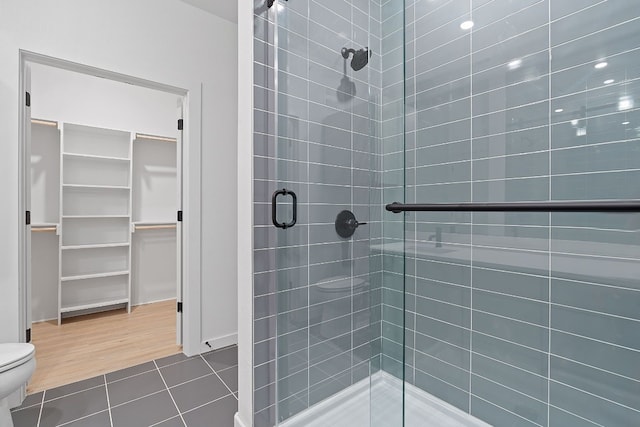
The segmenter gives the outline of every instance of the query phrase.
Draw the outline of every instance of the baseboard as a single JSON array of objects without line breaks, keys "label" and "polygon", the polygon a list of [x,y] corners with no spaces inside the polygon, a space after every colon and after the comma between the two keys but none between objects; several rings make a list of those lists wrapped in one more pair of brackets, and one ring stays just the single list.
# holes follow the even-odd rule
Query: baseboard
[{"label": "baseboard", "polygon": [[[150,301],[131,303],[132,308],[133,307],[137,307],[141,306],[146,305],[173,300],[174,300],[175,302],[176,298],[175,296],[172,297]],[[52,321],[57,321],[57,315],[53,314],[51,318],[32,320],[32,324],[36,323],[40,323]],[[110,311],[108,310],[103,310],[106,311]]]},{"label": "baseboard", "polygon": [[[217,349],[223,348],[229,346],[238,344],[238,335],[239,334],[235,333],[230,334],[214,338],[211,338],[207,340],[203,340],[200,345],[200,352],[202,353]],[[205,344],[208,343],[209,345]]]},{"label": "baseboard", "polygon": [[240,416],[240,413],[238,412],[237,411],[234,417],[234,427],[250,427],[250,425],[243,422]]},{"label": "baseboard", "polygon": [[171,297],[169,297],[161,299],[148,301],[140,301],[134,302],[132,301],[131,305],[132,307],[136,307],[146,305],[173,300],[174,302],[176,299],[175,295]]}]

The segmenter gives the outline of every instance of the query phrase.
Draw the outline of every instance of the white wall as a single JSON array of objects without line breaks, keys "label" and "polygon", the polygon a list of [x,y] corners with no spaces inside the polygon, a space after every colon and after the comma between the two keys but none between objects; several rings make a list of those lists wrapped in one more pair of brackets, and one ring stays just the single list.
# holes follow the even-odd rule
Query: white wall
[{"label": "white wall", "polygon": [[[133,180],[132,191],[133,201],[132,212],[134,222],[175,222],[177,208],[176,143],[153,140],[141,139],[135,141],[133,147]],[[134,305],[175,298],[176,294],[176,229],[162,229],[146,230],[137,230],[132,237],[132,301]]]},{"label": "white wall", "polygon": [[35,322],[44,320],[57,319],[58,315],[58,237],[54,232],[38,232],[32,234],[32,287],[31,308],[32,320]]},{"label": "white wall", "polygon": [[[236,288],[235,249],[236,211],[227,207],[236,205],[235,191],[222,191],[222,184],[235,189],[236,169],[237,97],[237,48],[236,25],[176,0],[113,0],[108,2],[93,0],[69,0],[62,2],[39,0],[0,0],[0,150],[0,197],[11,208],[0,211],[0,295],[0,342],[17,341],[23,332],[19,331],[18,242],[23,226],[20,222],[18,176],[20,95],[19,90],[19,53],[21,49],[189,90],[188,113],[185,128],[192,145],[184,155],[191,166],[184,174],[191,192],[185,195],[185,230],[193,246],[188,249],[185,267],[190,284],[195,286],[189,296],[194,304],[202,307],[202,318],[186,320],[190,333],[203,340],[225,336],[236,331]],[[188,354],[200,350],[194,346],[185,350]],[[220,201],[225,203],[226,209],[220,209]],[[202,223],[194,211],[201,214]]]},{"label": "white wall", "polygon": [[33,118],[45,119],[84,125],[174,137],[177,135],[176,121],[178,96],[176,95],[79,73],[38,64],[31,64],[31,90],[32,100],[31,113]]},{"label": "white wall", "polygon": [[169,229],[160,229],[158,230],[140,230],[133,234],[131,247],[132,253],[132,287],[131,292],[132,306],[158,301],[176,298],[176,231]]}]

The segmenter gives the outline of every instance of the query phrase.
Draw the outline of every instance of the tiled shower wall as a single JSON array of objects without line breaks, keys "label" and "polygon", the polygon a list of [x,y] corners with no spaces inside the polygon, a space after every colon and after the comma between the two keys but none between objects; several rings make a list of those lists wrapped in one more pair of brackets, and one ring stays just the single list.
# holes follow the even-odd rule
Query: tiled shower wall
[{"label": "tiled shower wall", "polygon": [[[370,358],[379,361],[380,307],[382,256],[370,256],[370,247],[381,243],[380,140],[378,136],[380,87],[380,4],[374,1],[358,0],[302,1],[279,1],[269,10],[263,1],[256,2],[254,17],[254,416],[255,427],[272,426],[370,375]],[[282,187],[295,191],[298,198],[298,217],[296,226],[285,230],[275,228],[271,223],[271,194]],[[334,223],[337,214],[344,209],[352,210],[359,221],[369,223],[359,227],[352,239],[342,239],[336,234]],[[368,46],[373,53],[368,66],[355,73],[340,55],[342,47],[359,49]],[[291,200],[281,196],[278,211],[279,222],[291,219]]]},{"label": "tiled shower wall", "polygon": [[[383,149],[394,154],[400,146],[392,129],[402,112],[395,103],[403,77],[391,72],[395,58],[406,56],[406,202],[502,202],[564,200],[640,199],[640,154],[640,23],[638,1],[488,0],[405,0],[406,49],[398,49],[398,39],[384,30],[403,15],[401,8],[391,0],[382,3],[383,59]],[[639,425],[640,411],[640,217],[634,214],[547,213],[411,213],[406,221],[406,379],[411,383],[493,425],[544,426]],[[385,214],[383,342],[385,369],[400,376],[402,337],[402,293],[394,279],[402,274],[402,233],[396,215]],[[385,203],[401,197],[394,187],[397,159],[384,156]],[[474,21],[473,29],[460,29],[463,21]]]}]

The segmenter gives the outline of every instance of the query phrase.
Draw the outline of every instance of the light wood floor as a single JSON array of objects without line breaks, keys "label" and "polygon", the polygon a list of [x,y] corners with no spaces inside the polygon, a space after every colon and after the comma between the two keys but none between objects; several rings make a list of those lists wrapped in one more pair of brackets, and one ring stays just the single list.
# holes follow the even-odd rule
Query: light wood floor
[{"label": "light wood floor", "polygon": [[32,342],[36,348],[36,370],[28,386],[28,394],[89,378],[180,352],[182,348],[175,344],[176,325],[175,300],[170,300],[157,303],[133,307],[130,315],[124,309],[64,319],[62,325],[58,326],[56,321],[40,322],[32,325]]}]

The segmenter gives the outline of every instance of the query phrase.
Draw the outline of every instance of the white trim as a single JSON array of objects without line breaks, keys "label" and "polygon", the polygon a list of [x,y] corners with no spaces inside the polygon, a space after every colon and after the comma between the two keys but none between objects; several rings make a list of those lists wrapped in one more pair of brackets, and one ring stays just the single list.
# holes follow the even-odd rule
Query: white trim
[{"label": "white trim", "polygon": [[[206,339],[203,339],[200,346],[200,353],[204,353],[213,350],[215,350],[234,345],[238,343],[238,333],[233,333],[231,334],[225,335],[218,337]],[[209,345],[205,344],[208,343]]]},{"label": "white trim", "polygon": [[182,137],[183,143],[183,164],[188,166],[182,168],[183,208],[182,236],[183,262],[182,276],[183,292],[183,352],[190,357],[198,353],[201,339],[201,286],[202,282],[201,255],[201,176],[202,162],[201,158],[202,106],[202,83],[194,90],[190,91],[186,97],[183,118],[185,124]]},{"label": "white trim", "polygon": [[384,380],[380,371],[369,377],[367,377],[310,407],[310,408],[290,418],[279,424],[280,427],[289,427],[304,426],[321,416],[325,412],[342,404],[346,404],[351,400],[357,399],[364,393],[369,394],[372,384],[375,382]]},{"label": "white trim", "polygon": [[234,417],[234,427],[250,427],[250,425],[249,424],[245,424],[242,420],[239,413],[237,412]]},{"label": "white trim", "polygon": [[238,220],[237,241],[238,319],[238,389],[239,393],[238,412],[235,416],[235,426],[241,427],[253,425],[253,84],[253,53],[254,19],[253,15],[254,3],[250,0],[238,0],[238,52],[243,52],[238,57],[238,130],[237,207]]},{"label": "white trim", "polygon": [[[156,300],[145,302],[134,304],[132,300],[131,304],[132,310],[133,308],[156,303],[170,301],[172,300],[175,301],[176,297],[171,297],[173,298],[167,298]],[[48,322],[49,321],[57,321],[57,317],[52,317],[54,318],[34,320],[33,319],[32,324]]]},{"label": "white trim", "polygon": [[[321,425],[317,422],[330,413],[346,411],[350,408],[373,405],[375,397],[379,399],[385,399],[389,397],[397,398],[396,404],[399,411],[403,411],[403,405],[407,405],[405,417],[419,417],[437,414],[450,425],[482,427],[490,427],[487,423],[480,420],[444,401],[409,383],[403,381],[384,371],[379,371],[374,374],[358,382],[279,424],[282,427],[292,427],[312,425]],[[393,407],[395,402],[385,402]],[[418,425],[418,423],[411,422],[406,425]]]}]

